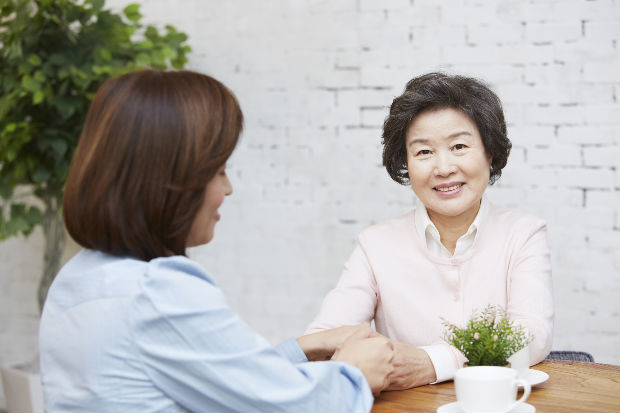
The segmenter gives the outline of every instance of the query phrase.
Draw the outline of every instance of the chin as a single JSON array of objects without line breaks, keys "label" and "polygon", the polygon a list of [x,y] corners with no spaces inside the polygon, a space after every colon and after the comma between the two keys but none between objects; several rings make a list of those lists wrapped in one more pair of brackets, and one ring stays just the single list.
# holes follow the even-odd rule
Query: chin
[{"label": "chin", "polygon": [[[468,208],[459,207],[455,208],[444,208],[446,207],[433,208],[431,204],[430,208],[435,214],[447,217],[456,217],[461,215],[468,211]],[[428,206],[427,209],[429,209]]]},{"label": "chin", "polygon": [[456,217],[462,214],[464,212],[462,211],[456,211],[458,212],[453,211],[449,211],[435,210],[435,214],[446,217]]},{"label": "chin", "polygon": [[202,244],[202,245],[207,244],[212,241],[214,237],[212,233],[211,235],[206,238]]},{"label": "chin", "polygon": [[207,244],[213,239],[213,234],[211,234],[211,235],[199,240],[196,240],[186,245],[186,248],[190,248],[197,247]]}]

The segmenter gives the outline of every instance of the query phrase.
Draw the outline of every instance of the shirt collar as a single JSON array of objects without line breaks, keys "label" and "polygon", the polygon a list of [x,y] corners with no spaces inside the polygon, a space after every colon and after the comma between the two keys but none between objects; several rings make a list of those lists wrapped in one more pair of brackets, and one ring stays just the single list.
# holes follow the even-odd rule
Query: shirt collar
[{"label": "shirt collar", "polygon": [[[427,230],[439,243],[439,233],[436,227],[430,219],[426,208],[422,202],[418,199],[416,203],[416,207],[414,213],[414,221],[417,235],[420,240],[425,241]],[[481,199],[481,203],[480,208],[474,220],[467,231],[463,236],[470,234],[474,231],[476,231],[476,238],[488,214],[489,204],[486,193],[484,193]]]}]

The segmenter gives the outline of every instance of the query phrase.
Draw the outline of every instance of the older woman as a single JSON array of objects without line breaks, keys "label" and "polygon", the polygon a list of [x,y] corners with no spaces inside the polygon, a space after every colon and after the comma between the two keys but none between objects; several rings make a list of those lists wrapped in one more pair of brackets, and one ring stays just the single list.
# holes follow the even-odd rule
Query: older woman
[{"label": "older woman", "polygon": [[[234,95],[223,85],[211,77],[193,72],[140,71],[107,81],[97,92],[87,116],[67,181],[64,202],[64,218],[70,235],[85,248],[63,267],[50,288],[41,319],[40,336],[41,373],[46,411],[148,412],[213,411],[369,411],[373,394],[388,386],[393,348],[389,340],[373,333],[369,326],[346,327],[290,340],[275,348],[243,322],[229,305],[211,275],[185,255],[185,248],[211,242],[220,215],[217,209],[233,191],[225,171],[226,161],[236,146],[242,126],[242,114]],[[332,361],[309,363],[308,359],[323,360],[330,357]]]},{"label": "older woman", "polygon": [[443,341],[442,317],[456,324],[464,324],[474,310],[493,304],[504,306],[512,320],[525,326],[533,336],[530,365],[542,361],[551,349],[553,312],[550,259],[545,223],[532,215],[494,205],[485,198],[485,189],[500,177],[511,147],[500,100],[487,86],[475,79],[438,73],[430,73],[410,80],[402,95],[394,99],[384,125],[383,142],[383,163],[392,179],[403,185],[410,184],[418,200],[414,210],[363,231],[336,287],[325,298],[319,313],[308,329],[307,333],[374,320],[377,331],[396,342],[395,371],[391,378],[391,389],[401,389],[450,379],[465,360],[463,355]]}]

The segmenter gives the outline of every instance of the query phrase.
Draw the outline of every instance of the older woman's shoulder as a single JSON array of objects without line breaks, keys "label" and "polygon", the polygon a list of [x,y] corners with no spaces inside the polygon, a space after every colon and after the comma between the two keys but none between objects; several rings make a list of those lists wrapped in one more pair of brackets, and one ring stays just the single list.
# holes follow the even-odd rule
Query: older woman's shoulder
[{"label": "older woman's shoulder", "polygon": [[404,214],[378,223],[364,229],[359,236],[360,240],[379,242],[405,242],[411,240],[415,233],[414,214],[414,209]]},{"label": "older woman's shoulder", "polygon": [[536,230],[546,227],[546,222],[541,218],[531,213],[521,209],[499,206],[491,203],[489,206],[489,213],[487,219],[487,221],[495,227],[502,227],[524,229],[529,228]]}]

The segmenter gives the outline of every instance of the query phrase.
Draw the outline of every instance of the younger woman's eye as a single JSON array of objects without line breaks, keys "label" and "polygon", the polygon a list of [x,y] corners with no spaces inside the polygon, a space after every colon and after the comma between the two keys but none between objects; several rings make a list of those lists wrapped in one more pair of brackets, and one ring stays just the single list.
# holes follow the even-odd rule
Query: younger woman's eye
[{"label": "younger woman's eye", "polygon": [[425,149],[418,151],[416,154],[416,156],[424,155],[428,155],[432,152],[431,151],[427,149]]},{"label": "younger woman's eye", "polygon": [[454,147],[455,150],[461,150],[466,148],[466,145],[464,144],[455,144]]}]

